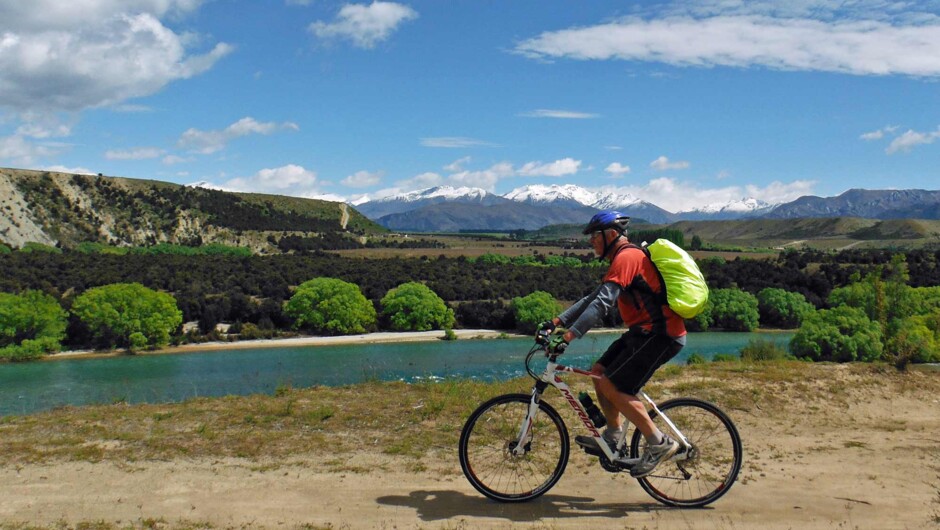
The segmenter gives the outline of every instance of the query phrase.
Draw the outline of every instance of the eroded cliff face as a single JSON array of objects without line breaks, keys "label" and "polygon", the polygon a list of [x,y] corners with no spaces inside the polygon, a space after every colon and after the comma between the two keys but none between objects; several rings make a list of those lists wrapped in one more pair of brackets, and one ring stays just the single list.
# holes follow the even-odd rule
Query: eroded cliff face
[{"label": "eroded cliff face", "polygon": [[10,174],[6,171],[0,169],[0,240],[11,246],[20,247],[28,242],[36,242],[49,245],[54,245],[58,242],[46,233],[41,226],[32,219],[30,205],[14,183]]},{"label": "eroded cliff face", "polygon": [[156,181],[16,169],[0,169],[0,242],[12,247],[20,247],[29,242],[72,247],[85,241],[121,246],[142,246],[164,243],[191,245],[217,243],[250,247],[256,252],[279,252],[270,236],[297,235],[304,237],[333,232],[354,232],[359,235],[385,230],[365,218],[354,209],[332,202],[268,195],[230,193]]}]

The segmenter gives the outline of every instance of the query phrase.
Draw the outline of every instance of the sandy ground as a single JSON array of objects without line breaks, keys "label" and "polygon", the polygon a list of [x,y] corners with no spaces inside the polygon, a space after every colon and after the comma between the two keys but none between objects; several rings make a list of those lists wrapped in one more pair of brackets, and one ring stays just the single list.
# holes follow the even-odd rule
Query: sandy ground
[{"label": "sandy ground", "polygon": [[345,472],[319,472],[330,455],[297,455],[293,462],[263,463],[231,459],[159,461],[120,466],[112,463],[71,463],[0,468],[0,522],[46,525],[100,521],[121,527],[163,520],[170,527],[208,524],[216,528],[378,528],[382,529],[571,528],[832,528],[940,528],[940,396],[913,389],[893,395],[864,392],[864,399],[852,399],[847,407],[831,407],[809,394],[791,411],[729,411],[742,434],[746,461],[739,479],[727,495],[708,508],[695,510],[672,509],[654,502],[630,477],[605,473],[593,459],[575,449],[565,475],[547,495],[529,503],[509,505],[486,500],[461,475],[455,452],[444,451],[424,463],[428,468],[414,472],[414,461],[367,451],[348,458]]}]

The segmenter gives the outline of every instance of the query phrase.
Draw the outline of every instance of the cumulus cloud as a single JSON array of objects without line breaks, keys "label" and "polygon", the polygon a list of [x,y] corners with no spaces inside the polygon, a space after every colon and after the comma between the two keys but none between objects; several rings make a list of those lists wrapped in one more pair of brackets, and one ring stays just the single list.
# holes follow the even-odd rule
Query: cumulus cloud
[{"label": "cumulus cloud", "polygon": [[104,157],[109,160],[138,160],[158,158],[166,152],[161,149],[153,147],[139,147],[125,150],[107,150]]},{"label": "cumulus cloud", "polygon": [[530,162],[523,165],[517,172],[520,176],[537,176],[558,177],[576,174],[580,167],[582,162],[579,160],[575,160],[569,157],[546,164],[539,162]]},{"label": "cumulus cloud", "polygon": [[519,114],[523,117],[538,118],[574,119],[588,119],[599,118],[598,114],[589,113],[565,110],[543,109],[537,109],[532,111]]},{"label": "cumulus cloud", "polygon": [[335,20],[329,23],[321,21],[317,21],[309,25],[308,30],[318,37],[326,40],[338,38],[350,40],[355,46],[366,49],[374,48],[376,44],[388,39],[395,30],[403,23],[418,17],[418,13],[408,6],[392,2],[375,1],[369,5],[347,4],[341,8]]},{"label": "cumulus cloud", "polygon": [[631,170],[630,166],[623,165],[618,162],[615,162],[608,165],[604,170],[612,175],[612,176],[617,177],[621,176],[630,172]]},{"label": "cumulus cloud", "polygon": [[381,172],[370,172],[363,170],[348,176],[340,181],[342,184],[350,187],[359,188],[372,186],[380,182],[382,174]]},{"label": "cumulus cloud", "polygon": [[45,166],[38,169],[45,171],[75,174],[92,175],[96,175],[96,173],[89,169],[82,167],[69,167],[61,165],[53,165],[49,166]]},{"label": "cumulus cloud", "polygon": [[180,148],[203,154],[210,154],[224,149],[227,143],[233,139],[252,134],[268,135],[280,130],[296,130],[300,128],[295,124],[288,121],[280,124],[273,122],[259,122],[250,117],[245,117],[221,130],[202,131],[194,128],[190,128],[182,134],[177,143]]},{"label": "cumulus cloud", "polygon": [[399,188],[408,190],[415,189],[423,189],[440,185],[443,181],[443,178],[440,174],[432,172],[425,172],[408,179],[397,182]]},{"label": "cumulus cloud", "polygon": [[479,171],[463,171],[449,175],[448,180],[455,185],[460,186],[478,187],[489,191],[493,191],[497,182],[503,178],[514,176],[516,172],[511,164],[507,162],[500,162],[487,169]]},{"label": "cumulus cloud", "polygon": [[35,164],[38,159],[49,157],[57,154],[62,151],[61,146],[41,144],[29,140],[21,134],[16,134],[6,137],[0,137],[0,160],[6,160],[10,165],[23,166],[31,166]]},{"label": "cumulus cloud", "polygon": [[304,197],[312,197],[323,193],[317,189],[317,173],[298,165],[290,164],[278,168],[262,169],[252,176],[235,178],[223,183],[219,189],[244,192],[266,193]]},{"label": "cumulus cloud", "polygon": [[937,131],[929,132],[921,132],[909,130],[893,139],[886,149],[886,153],[890,155],[899,152],[909,152],[915,147],[932,143],[940,137],[940,126]]},{"label": "cumulus cloud", "polygon": [[716,4],[711,15],[668,14],[655,18],[628,17],[606,23],[546,32],[521,42],[515,48],[516,52],[536,59],[615,60],[657,62],[686,67],[762,67],[781,70],[820,71],[862,75],[905,75],[931,77],[940,75],[940,22],[934,17],[896,17],[894,21],[863,18],[835,19],[814,16],[811,12],[792,16],[788,13],[749,11],[729,12],[724,2],[723,7]]},{"label": "cumulus cloud", "polygon": [[[233,49],[230,45],[221,42],[204,54],[190,54],[187,46],[193,39],[189,36],[178,35],[163,25],[157,15],[147,12],[118,12],[118,2],[70,2],[42,1],[51,11],[49,17],[31,1],[3,0],[0,4],[0,20],[4,20],[4,13],[14,13],[16,20],[6,19],[0,26],[0,106],[19,112],[44,112],[79,111],[88,108],[119,104],[128,99],[153,94],[171,82],[192,77],[206,71]],[[102,13],[101,17],[90,17],[83,11],[87,3],[91,13]],[[140,2],[141,7],[151,7],[148,2]],[[159,2],[165,6],[179,2]]]},{"label": "cumulus cloud", "polygon": [[464,137],[429,137],[420,139],[420,144],[425,147],[444,148],[458,148],[481,147],[492,147],[494,144],[481,140]]},{"label": "cumulus cloud", "polygon": [[684,211],[710,204],[739,200],[746,197],[752,197],[771,203],[788,202],[812,193],[816,181],[798,180],[787,183],[775,181],[765,186],[750,185],[715,188],[704,188],[694,182],[680,181],[672,178],[664,177],[651,180],[642,185],[603,188],[604,191],[616,191],[622,194],[628,193],[672,212]]},{"label": "cumulus cloud", "polygon": [[665,156],[661,156],[649,164],[651,168],[658,171],[679,170],[687,169],[690,167],[690,163],[686,161],[671,161]]}]

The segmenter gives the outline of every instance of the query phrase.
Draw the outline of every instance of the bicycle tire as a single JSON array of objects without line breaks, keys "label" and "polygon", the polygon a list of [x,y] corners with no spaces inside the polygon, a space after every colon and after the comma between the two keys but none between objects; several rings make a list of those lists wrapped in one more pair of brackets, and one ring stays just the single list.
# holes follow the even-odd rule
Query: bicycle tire
[{"label": "bicycle tire", "polygon": [[462,430],[458,449],[461,468],[471,485],[486,497],[502,502],[523,502],[539,497],[553,487],[563,474],[568,461],[570,448],[568,431],[559,413],[544,401],[539,403],[539,412],[534,420],[525,455],[515,456],[511,452],[531,401],[531,396],[524,394],[508,394],[496,397],[480,405],[469,417]]},{"label": "bicycle tire", "polygon": [[[642,488],[656,500],[670,506],[683,507],[702,507],[715,501],[725,494],[734,483],[742,465],[743,451],[739,433],[730,418],[716,406],[708,402],[692,398],[680,398],[664,402],[658,407],[683,433],[695,449],[690,459],[682,461],[668,461],[659,465],[651,475],[638,479]],[[646,443],[641,433],[636,429],[631,440],[630,453],[633,458],[639,457]],[[652,412],[651,417],[662,432],[670,433],[670,429],[656,413]]]}]

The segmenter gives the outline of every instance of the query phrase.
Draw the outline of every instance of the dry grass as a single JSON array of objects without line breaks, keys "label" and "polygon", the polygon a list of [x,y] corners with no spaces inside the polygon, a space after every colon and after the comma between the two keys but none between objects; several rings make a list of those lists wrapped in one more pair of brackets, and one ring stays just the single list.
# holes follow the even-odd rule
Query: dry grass
[{"label": "dry grass", "polygon": [[[150,460],[235,457],[266,463],[291,460],[303,455],[332,455],[337,468],[347,465],[342,455],[365,449],[385,454],[412,457],[416,460],[437,452],[453,452],[464,420],[478,404],[495,395],[510,392],[529,392],[531,381],[524,379],[492,384],[468,381],[415,384],[373,382],[339,388],[281,389],[274,395],[231,396],[222,398],[198,398],[177,404],[68,407],[34,415],[0,417],[0,465],[69,461],[112,462],[128,465]],[[659,372],[645,390],[658,401],[686,394],[711,401],[730,412],[742,411],[770,416],[792,414],[794,408],[811,414],[828,407],[845,407],[864,398],[865,392],[914,392],[922,396],[940,395],[940,375],[936,372],[912,370],[904,373],[881,365],[829,365],[794,362],[730,362],[667,368]],[[546,394],[546,400],[567,415],[567,407],[552,390]],[[587,382],[580,378],[568,378],[575,390],[584,389]]]}]

